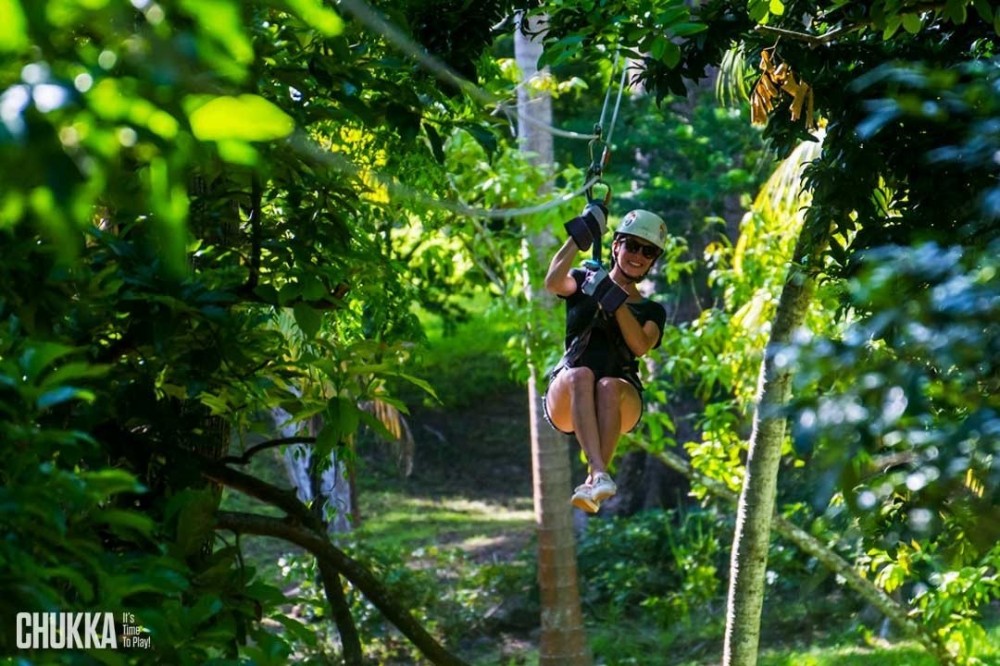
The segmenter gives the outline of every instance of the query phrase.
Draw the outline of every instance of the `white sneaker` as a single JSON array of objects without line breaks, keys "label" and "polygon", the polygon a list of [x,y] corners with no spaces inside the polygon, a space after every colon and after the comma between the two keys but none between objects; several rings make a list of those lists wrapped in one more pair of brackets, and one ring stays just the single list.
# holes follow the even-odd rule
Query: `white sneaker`
[{"label": "white sneaker", "polygon": [[608,474],[604,473],[599,473],[594,475],[590,490],[591,500],[598,503],[604,501],[614,496],[617,491],[617,486]]},{"label": "white sneaker", "polygon": [[571,499],[571,504],[576,507],[588,513],[596,513],[599,509],[599,503],[595,501],[592,495],[592,487],[587,484],[582,484],[575,489]]}]

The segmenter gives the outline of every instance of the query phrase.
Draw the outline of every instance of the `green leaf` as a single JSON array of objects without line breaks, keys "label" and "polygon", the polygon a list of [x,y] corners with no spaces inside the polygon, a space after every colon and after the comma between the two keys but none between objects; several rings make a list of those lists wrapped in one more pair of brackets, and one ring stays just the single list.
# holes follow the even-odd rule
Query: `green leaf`
[{"label": "green leaf", "polygon": [[27,23],[18,0],[0,0],[0,52],[12,52],[19,51],[28,46]]},{"label": "green leaf", "polygon": [[328,295],[329,291],[320,278],[316,276],[303,276],[300,280],[302,287],[302,293],[303,297],[309,300],[317,301]]},{"label": "green leaf", "polygon": [[671,7],[660,12],[657,17],[657,22],[662,25],[669,28],[671,24],[675,23],[683,19],[690,18],[690,9],[686,6],[683,5]]},{"label": "green leaf", "polygon": [[360,410],[354,402],[347,398],[338,396],[329,399],[325,416],[326,424],[324,429],[330,428],[337,438],[338,442],[342,441],[354,433],[358,428]]},{"label": "green leaf", "polygon": [[320,329],[322,322],[322,317],[320,312],[315,308],[303,302],[299,302],[294,305],[293,312],[296,323],[299,327],[307,339],[311,339],[315,338]]},{"label": "green leaf", "polygon": [[948,0],[944,12],[947,17],[957,24],[963,24],[967,18],[966,0]]},{"label": "green leaf", "polygon": [[113,495],[126,492],[135,493],[142,492],[144,488],[135,477],[125,471],[114,469],[105,469],[100,471],[78,473],[79,478],[85,482],[89,491],[97,496],[102,500]]},{"label": "green leaf", "polygon": [[314,453],[317,459],[322,459],[328,456],[340,443],[339,432],[337,426],[333,424],[326,424],[317,435],[315,444]]},{"label": "green leaf", "polygon": [[252,167],[256,165],[259,161],[259,153],[252,145],[244,141],[230,140],[224,140],[217,142],[218,155],[227,163],[236,165]]},{"label": "green leaf", "polygon": [[377,418],[370,413],[363,411],[359,411],[360,421],[373,430],[379,437],[388,442],[393,442],[397,440],[396,436]]},{"label": "green leaf", "polygon": [[[56,567],[48,568],[44,570],[44,576],[46,580],[61,579],[71,584],[76,591],[80,596],[80,600],[84,602],[89,602],[93,599],[94,593],[92,584],[82,575],[71,566],[58,566]],[[66,544],[71,547],[73,544]]]},{"label": "green leaf", "polygon": [[155,240],[159,247],[158,255],[167,271],[172,276],[178,277],[183,275],[187,267],[186,258],[186,243],[187,233],[186,226],[189,201],[185,184],[181,182],[180,174],[173,170],[170,163],[161,156],[151,160],[146,170],[146,174],[154,214],[151,218]]},{"label": "green leaf", "polygon": [[498,150],[498,145],[496,137],[492,132],[480,125],[472,123],[464,123],[460,126],[467,131],[475,140],[488,154],[492,155]]},{"label": "green leaf", "polygon": [[681,56],[681,51],[679,46],[673,42],[667,41],[663,55],[660,60],[669,67],[672,68],[676,66],[680,62]]},{"label": "green leaf", "polygon": [[317,637],[316,633],[304,624],[293,618],[288,616],[281,612],[276,612],[269,617],[280,624],[281,624],[290,637],[297,641],[309,646],[315,648],[317,644]]},{"label": "green leaf", "polygon": [[438,132],[437,132],[433,126],[425,122],[423,125],[424,130],[428,138],[432,153],[439,164],[444,164],[445,160],[445,154],[443,148],[443,143]]},{"label": "green leaf", "polygon": [[296,282],[288,282],[283,285],[278,293],[278,304],[285,305],[301,295],[301,285]]},{"label": "green leaf", "polygon": [[703,23],[697,23],[685,22],[672,27],[671,32],[678,37],[685,37],[700,33],[708,29],[708,25]]},{"label": "green leaf", "polygon": [[425,391],[437,401],[438,397],[432,386],[426,381],[416,377],[403,373],[391,373],[394,375],[411,383]]},{"label": "green leaf", "polygon": [[343,32],[344,25],[343,21],[337,13],[323,5],[319,0],[286,0],[289,9],[306,23],[328,37],[338,35]]},{"label": "green leaf", "polygon": [[116,509],[106,509],[95,515],[96,520],[109,526],[117,533],[123,536],[133,536],[128,532],[137,532],[145,536],[151,535],[155,526],[154,521],[146,515],[131,511]]},{"label": "green leaf", "polygon": [[902,20],[903,27],[909,34],[915,34],[919,32],[922,26],[922,22],[920,16],[915,13],[910,13],[903,15]]},{"label": "green leaf", "polygon": [[29,382],[36,382],[45,369],[56,360],[73,352],[75,348],[70,346],[47,342],[39,342],[27,348],[21,355],[19,359],[19,367]]},{"label": "green leaf", "polygon": [[103,377],[109,372],[111,366],[105,365],[97,365],[81,362],[69,362],[59,367],[47,375],[41,383],[41,386],[46,389],[56,386],[64,382],[85,379],[93,379]]},{"label": "green leaf", "polygon": [[770,0],[769,5],[769,12],[774,15],[779,16],[783,15],[785,10],[785,4],[780,0]]},{"label": "green leaf", "polygon": [[974,7],[981,18],[981,19],[987,23],[992,23],[994,20],[994,13],[989,1],[990,0],[974,0]]},{"label": "green leaf", "polygon": [[226,50],[235,62],[246,65],[254,58],[253,48],[244,24],[240,3],[227,0],[181,0],[181,5],[198,23],[203,33],[202,40],[209,36]]},{"label": "green leaf", "polygon": [[898,30],[902,24],[901,16],[895,15],[889,17],[886,22],[886,25],[883,31],[883,40],[889,40]]},{"label": "green leaf", "polygon": [[47,409],[71,400],[81,400],[90,404],[97,398],[92,391],[71,386],[63,386],[52,390],[44,392],[38,399],[36,403],[37,407],[41,410]]},{"label": "green leaf", "polygon": [[661,35],[655,38],[650,48],[651,55],[657,60],[663,59],[662,58],[666,49],[667,39]]},{"label": "green leaf", "polygon": [[254,294],[264,302],[273,305],[280,304],[279,294],[276,288],[270,284],[259,284],[254,290]]},{"label": "green leaf", "polygon": [[749,0],[748,11],[751,19],[756,22],[762,22],[767,18],[769,11],[769,0]]},{"label": "green leaf", "polygon": [[189,108],[189,118],[194,136],[203,141],[270,141],[288,137],[295,128],[293,119],[273,103],[257,95],[244,94],[237,96],[219,96],[199,105],[201,99],[189,98],[188,107],[196,106],[193,110]]}]

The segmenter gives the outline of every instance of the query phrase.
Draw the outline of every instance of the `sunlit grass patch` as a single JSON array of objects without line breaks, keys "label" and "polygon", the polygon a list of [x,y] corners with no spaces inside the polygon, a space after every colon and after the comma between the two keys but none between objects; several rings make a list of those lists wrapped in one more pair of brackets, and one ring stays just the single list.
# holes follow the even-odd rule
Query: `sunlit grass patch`
[{"label": "sunlit grass patch", "polygon": [[509,531],[523,533],[530,530],[535,520],[530,498],[514,501],[508,506],[498,503],[454,497],[435,499],[409,496],[401,493],[385,491],[363,495],[361,502],[363,519],[355,533],[355,538],[365,540],[370,546],[397,548],[412,550],[429,545],[461,547],[470,551],[478,549],[489,540],[503,539]]},{"label": "sunlit grass patch", "polygon": [[884,647],[865,647],[853,646],[833,648],[816,648],[805,651],[793,651],[767,652],[762,654],[759,662],[760,666],[936,666],[938,662],[915,643],[908,642]]}]

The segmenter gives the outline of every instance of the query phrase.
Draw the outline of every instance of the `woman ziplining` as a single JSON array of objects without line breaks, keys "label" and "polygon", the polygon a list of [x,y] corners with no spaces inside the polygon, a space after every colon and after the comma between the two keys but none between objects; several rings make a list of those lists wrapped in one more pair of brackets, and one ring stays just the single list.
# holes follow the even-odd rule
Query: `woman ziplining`
[{"label": "woman ziplining", "polygon": [[[606,227],[610,190],[602,203],[594,199],[591,188],[599,183],[610,154],[611,140],[624,90],[627,67],[622,69],[607,142],[601,137],[614,83],[609,84],[600,117],[592,135],[560,132],[545,124],[543,130],[555,135],[591,140],[591,163],[583,189],[589,202],[581,215],[565,225],[570,236],[551,261],[545,284],[548,290],[567,300],[566,352],[552,373],[543,403],[546,418],[557,430],[576,435],[588,462],[589,472],[585,482],[576,488],[572,497],[573,505],[591,513],[598,512],[601,503],[616,494],[617,488],[607,471],[621,435],[637,427],[644,408],[636,358],[659,346],[667,314],[662,306],[642,297],[635,285],[645,277],[665,248],[666,226],[661,218],[645,210],[633,210],[622,219],[612,242],[612,267],[609,273],[600,264],[600,250]],[[359,0],[345,0],[345,6],[358,18],[417,59],[425,67],[485,104],[494,101],[440,63],[415,47],[407,37],[383,22]],[[525,209],[494,211],[472,209],[466,206],[434,201],[434,206],[478,216],[508,218],[547,210],[582,192],[577,192]],[[594,255],[583,269],[571,269],[577,252],[593,248]],[[611,70],[616,71],[619,59],[617,52]]]},{"label": "woman ziplining", "polygon": [[[646,277],[666,246],[667,226],[660,217],[646,210],[634,210],[623,216],[611,243],[611,271],[604,269],[601,256],[612,190],[601,179],[610,156],[610,144],[626,79],[623,70],[607,142],[603,141],[603,126],[611,95],[610,85],[590,146],[591,163],[587,173],[587,204],[581,214],[564,225],[569,237],[551,259],[544,287],[566,301],[565,353],[549,375],[549,384],[542,401],[545,418],[557,431],[575,435],[587,461],[589,475],[572,493],[571,504],[589,513],[597,513],[602,503],[616,494],[618,487],[607,472],[622,434],[635,430],[644,410],[637,358],[660,345],[667,314],[662,306],[642,296],[636,285]],[[577,252],[592,250],[592,257],[579,268],[574,268]],[[603,200],[594,197],[593,186],[599,183],[608,188]]]},{"label": "woman ziplining", "polygon": [[[636,284],[645,278],[664,249],[667,235],[666,223],[658,216],[646,210],[633,210],[623,217],[612,238],[610,272],[604,269],[599,260],[602,239],[607,230],[607,202],[590,201],[579,216],[565,224],[569,236],[552,258],[545,280],[545,288],[566,301],[565,353],[551,373],[543,404],[546,418],[555,429],[567,434],[575,434],[588,463],[588,477],[572,494],[571,504],[589,513],[597,513],[602,502],[615,495],[618,487],[607,472],[621,435],[636,429],[643,412],[642,384],[639,378],[637,359],[660,345],[667,314],[663,306],[642,296]],[[573,268],[577,253],[594,247],[594,259],[584,262],[583,268]]]}]

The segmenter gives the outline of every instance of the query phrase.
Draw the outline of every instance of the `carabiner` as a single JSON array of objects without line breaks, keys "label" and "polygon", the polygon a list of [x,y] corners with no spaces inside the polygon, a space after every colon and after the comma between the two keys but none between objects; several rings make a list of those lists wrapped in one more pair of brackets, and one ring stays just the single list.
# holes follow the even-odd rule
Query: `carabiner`
[{"label": "carabiner", "polygon": [[[601,139],[600,125],[595,125],[595,131],[596,137],[590,141],[588,145],[589,149],[590,163],[587,174],[588,181],[592,176],[601,176],[605,165],[610,154],[609,146]],[[600,156],[595,158],[595,147],[600,146]]]}]

